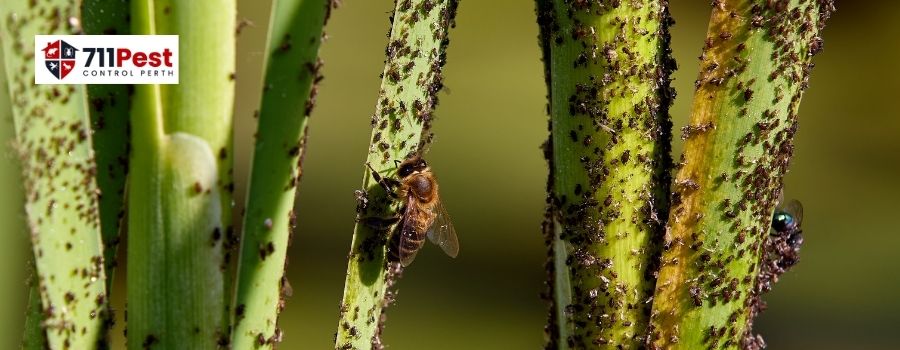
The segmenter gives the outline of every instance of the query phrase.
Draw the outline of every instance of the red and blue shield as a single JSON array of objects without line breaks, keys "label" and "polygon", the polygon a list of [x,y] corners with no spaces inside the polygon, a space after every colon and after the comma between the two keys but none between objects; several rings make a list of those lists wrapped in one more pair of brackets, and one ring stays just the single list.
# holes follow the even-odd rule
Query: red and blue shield
[{"label": "red and blue shield", "polygon": [[44,54],[46,68],[58,79],[63,79],[75,68],[75,54],[78,50],[78,49],[62,40],[56,40],[56,41],[48,43],[45,48],[41,50]]}]

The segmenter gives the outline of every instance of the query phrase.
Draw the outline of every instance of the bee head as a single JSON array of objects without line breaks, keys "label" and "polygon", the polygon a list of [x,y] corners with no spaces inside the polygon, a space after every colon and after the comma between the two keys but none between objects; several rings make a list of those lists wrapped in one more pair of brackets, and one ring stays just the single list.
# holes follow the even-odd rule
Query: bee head
[{"label": "bee head", "polygon": [[416,156],[403,161],[399,166],[398,171],[398,175],[402,178],[406,177],[416,172],[424,171],[428,166],[424,159]]}]

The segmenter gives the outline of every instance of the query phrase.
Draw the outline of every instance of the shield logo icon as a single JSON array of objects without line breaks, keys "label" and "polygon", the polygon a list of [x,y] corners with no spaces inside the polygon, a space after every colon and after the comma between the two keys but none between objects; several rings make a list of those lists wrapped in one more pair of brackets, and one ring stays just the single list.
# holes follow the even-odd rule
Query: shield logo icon
[{"label": "shield logo icon", "polygon": [[58,79],[63,79],[75,68],[75,53],[79,50],[61,39],[56,41],[48,43],[45,48],[41,50],[44,54],[45,62],[45,66],[52,75]]}]

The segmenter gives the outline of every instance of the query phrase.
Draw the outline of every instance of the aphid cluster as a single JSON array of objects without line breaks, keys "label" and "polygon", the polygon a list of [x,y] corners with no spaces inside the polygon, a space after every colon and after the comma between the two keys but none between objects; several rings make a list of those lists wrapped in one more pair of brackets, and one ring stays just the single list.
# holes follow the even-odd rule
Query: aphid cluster
[{"label": "aphid cluster", "polygon": [[761,335],[753,333],[753,323],[757,315],[766,309],[766,303],[762,300],[762,296],[771,290],[774,284],[778,282],[780,276],[792,268],[799,260],[799,251],[803,242],[801,223],[803,218],[803,208],[799,201],[793,200],[777,207],[772,219],[771,230],[762,247],[760,258],[760,264],[756,278],[755,285],[750,298],[750,312],[741,342],[741,349],[746,350],[760,350],[766,348],[766,344]]},{"label": "aphid cluster", "polygon": [[[650,332],[650,348],[665,348],[675,343],[675,339],[695,338],[702,333],[702,345],[711,348],[738,346],[743,336],[748,317],[748,306],[755,295],[757,273],[762,267],[758,257],[768,243],[768,223],[793,151],[792,139],[797,127],[797,108],[811,68],[811,46],[819,45],[819,32],[832,8],[830,1],[753,1],[746,6],[739,6],[733,1],[713,1],[713,19],[701,58],[701,73],[696,83],[695,104],[691,124],[685,131],[686,151],[675,183],[696,183],[698,186],[679,186],[673,190],[669,232],[666,237]],[[707,312],[711,306],[728,315],[722,322],[709,317],[699,324],[684,324],[682,320],[693,319],[689,314]],[[751,67],[750,63],[761,60],[772,64]],[[727,131],[705,125],[728,125]],[[684,337],[682,332],[691,332],[691,337]],[[786,264],[790,259],[789,254],[782,261]],[[722,174],[713,178],[704,174]]]},{"label": "aphid cluster", "polygon": [[32,38],[37,34],[81,34],[80,7],[73,3],[43,3],[31,2],[26,5],[11,4],[2,8],[9,9],[0,19],[5,35],[3,41],[12,109],[14,113],[17,137],[14,148],[19,157],[24,181],[26,209],[37,271],[35,282],[41,300],[42,326],[51,346],[78,348],[93,346],[97,338],[111,322],[107,302],[102,244],[100,234],[99,190],[96,184],[98,170],[91,147],[91,132],[83,86],[49,85],[34,85]]},{"label": "aphid cluster", "polygon": [[[655,50],[668,45],[671,20],[664,4],[642,4],[620,1],[575,1],[558,5],[551,1],[537,1],[537,13],[546,79],[548,85],[551,139],[543,146],[551,171],[548,186],[548,212],[543,227],[548,249],[548,284],[545,298],[553,299],[554,261],[568,265],[572,283],[572,305],[562,305],[551,299],[547,348],[556,348],[561,341],[575,348],[605,346],[636,347],[643,343],[642,330],[646,327],[649,304],[645,302],[652,290],[654,277],[652,255],[645,250],[661,233],[660,217],[665,217],[669,177],[665,170],[670,166],[669,147],[672,132],[667,112],[674,94],[669,85],[669,75],[675,66],[668,49]],[[551,77],[564,75],[572,77],[566,84],[554,84]],[[556,339],[563,328],[573,330],[566,339]],[[566,252],[557,251],[556,236],[565,243]],[[565,174],[557,174],[555,169],[574,169]],[[554,152],[563,147],[574,152]],[[563,314],[566,324],[556,323]],[[634,48],[643,46],[653,48],[645,51]],[[558,226],[563,228],[562,232],[554,232]]]},{"label": "aphid cluster", "polygon": [[[453,27],[457,4],[456,0],[398,0],[391,20],[392,26],[386,51],[387,56],[375,112],[370,120],[373,128],[368,160],[373,175],[399,170],[393,161],[410,159],[424,149],[433,137],[430,131],[434,109],[438,103],[437,93],[443,86],[441,69],[445,63],[449,28]],[[411,262],[422,234],[427,235],[427,229],[434,226],[437,219],[435,201],[413,199],[417,193],[424,193],[421,178],[430,176],[417,169],[404,186],[403,179],[407,177],[397,174],[400,179],[380,188],[374,176],[366,180],[366,188],[357,194],[357,212],[360,223],[357,227],[355,242],[350,254],[351,270],[384,271],[385,264],[392,260]],[[341,326],[336,338],[336,349],[350,349],[363,346],[381,348],[380,331],[384,316],[381,301],[390,298],[386,282],[359,289],[356,295],[346,295],[341,305]],[[394,234],[396,246],[405,246],[402,252],[391,249],[388,237],[393,235],[388,228],[400,226]],[[359,302],[361,297],[363,292],[371,302]],[[351,309],[350,305],[365,305],[362,310],[357,306]]]}]

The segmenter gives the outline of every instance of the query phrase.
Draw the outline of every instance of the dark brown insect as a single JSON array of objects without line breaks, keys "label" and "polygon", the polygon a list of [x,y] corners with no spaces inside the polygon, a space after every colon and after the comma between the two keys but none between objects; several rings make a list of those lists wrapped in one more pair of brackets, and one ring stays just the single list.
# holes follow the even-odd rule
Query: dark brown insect
[{"label": "dark brown insect", "polygon": [[418,156],[414,156],[399,163],[397,173],[399,180],[381,177],[369,164],[374,179],[392,196],[402,201],[399,229],[390,239],[390,256],[393,261],[398,261],[404,266],[411,264],[424,243],[426,237],[441,248],[448,255],[455,258],[459,250],[458,238],[439,197],[438,184],[425,160]]}]

